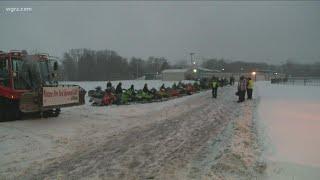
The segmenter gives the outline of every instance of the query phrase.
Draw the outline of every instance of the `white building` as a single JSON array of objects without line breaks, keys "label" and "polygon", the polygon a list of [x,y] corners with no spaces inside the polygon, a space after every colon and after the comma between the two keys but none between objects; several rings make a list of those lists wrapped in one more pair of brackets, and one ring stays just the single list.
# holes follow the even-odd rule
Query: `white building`
[{"label": "white building", "polygon": [[162,71],[162,80],[165,81],[178,81],[185,80],[188,72],[190,70],[188,69],[167,69]]},{"label": "white building", "polygon": [[167,69],[162,71],[162,80],[167,81],[175,81],[188,80],[192,80],[206,78],[210,78],[215,74],[213,73],[217,73],[220,71],[214,70],[198,67],[190,67],[192,68],[182,69]]}]

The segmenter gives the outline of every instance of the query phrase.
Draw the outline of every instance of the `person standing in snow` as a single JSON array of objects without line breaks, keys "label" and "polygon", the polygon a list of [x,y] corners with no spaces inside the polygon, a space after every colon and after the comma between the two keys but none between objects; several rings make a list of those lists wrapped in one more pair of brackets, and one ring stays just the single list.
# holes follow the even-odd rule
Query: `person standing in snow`
[{"label": "person standing in snow", "polygon": [[123,91],[122,88],[122,84],[120,81],[117,86],[115,91],[117,99],[116,98],[117,105],[119,105],[121,101],[122,91]]},{"label": "person standing in snow", "polygon": [[163,83],[161,87],[160,86],[160,91],[165,91],[165,85]]},{"label": "person standing in snow", "polygon": [[172,85],[172,89],[176,89],[177,87],[176,83],[175,83]]},{"label": "person standing in snow", "polygon": [[143,92],[150,94],[151,93],[149,89],[148,88],[147,83],[145,83],[143,90]]},{"label": "person standing in snow", "polygon": [[122,94],[122,84],[123,83],[119,82],[116,88],[116,89],[115,93],[118,94]]},{"label": "person standing in snow", "polygon": [[247,87],[247,82],[244,76],[241,76],[238,84],[238,94],[239,98],[238,103],[243,102],[245,100],[245,96]]},{"label": "person standing in snow", "polygon": [[248,99],[252,99],[252,96],[254,84],[253,80],[249,77],[248,79],[247,88],[247,97]]},{"label": "person standing in snow", "polygon": [[130,88],[127,90],[133,95],[135,95],[135,93],[136,95],[135,90],[133,83]]},{"label": "person standing in snow", "polygon": [[111,90],[112,86],[112,84],[109,80],[107,83],[107,86],[106,86],[108,90],[110,88]]},{"label": "person standing in snow", "polygon": [[234,84],[235,78],[232,76],[231,75],[229,82],[232,87]]},{"label": "person standing in snow", "polygon": [[109,81],[108,80],[106,87],[106,92],[111,93],[112,91],[112,83]]},{"label": "person standing in snow", "polygon": [[211,85],[212,87],[212,98],[217,98],[217,92],[219,84],[217,78],[214,77]]}]

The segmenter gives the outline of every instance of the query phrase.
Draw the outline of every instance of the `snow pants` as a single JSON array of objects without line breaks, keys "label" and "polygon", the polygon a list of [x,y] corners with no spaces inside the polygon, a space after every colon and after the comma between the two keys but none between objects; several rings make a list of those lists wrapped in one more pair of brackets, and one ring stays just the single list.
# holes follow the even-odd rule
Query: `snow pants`
[{"label": "snow pants", "polygon": [[217,98],[217,89],[219,88],[212,88],[212,98]]},{"label": "snow pants", "polygon": [[246,99],[245,98],[246,91],[240,90],[239,93],[239,98],[238,102],[242,102]]},{"label": "snow pants", "polygon": [[248,99],[252,99],[252,97],[253,89],[247,89],[247,95]]}]

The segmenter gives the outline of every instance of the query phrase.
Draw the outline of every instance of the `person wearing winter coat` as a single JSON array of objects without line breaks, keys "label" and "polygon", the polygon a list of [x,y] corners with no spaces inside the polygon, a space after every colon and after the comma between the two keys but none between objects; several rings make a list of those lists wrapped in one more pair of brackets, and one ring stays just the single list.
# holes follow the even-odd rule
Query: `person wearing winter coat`
[{"label": "person wearing winter coat", "polygon": [[122,94],[122,84],[123,83],[119,82],[116,88],[116,89],[115,93],[118,94]]},{"label": "person wearing winter coat", "polygon": [[249,76],[247,84],[247,97],[248,99],[252,99],[253,88],[254,86],[254,82]]},{"label": "person wearing winter coat", "polygon": [[135,89],[133,83],[129,89],[128,89],[131,93],[133,95],[137,94],[135,93]]},{"label": "person wearing winter coat", "polygon": [[244,101],[245,100],[245,96],[247,88],[247,82],[244,76],[241,76],[238,84],[238,93],[239,99],[238,101],[239,103]]},{"label": "person wearing winter coat", "polygon": [[212,89],[212,98],[217,98],[217,92],[219,85],[217,78],[213,78],[212,85],[211,83]]},{"label": "person wearing winter coat", "polygon": [[177,89],[177,86],[175,82],[172,86],[172,89]]},{"label": "person wearing winter coat", "polygon": [[110,88],[111,89],[112,87],[112,83],[109,81],[108,81],[106,86],[108,90]]},{"label": "person wearing winter coat", "polygon": [[111,93],[113,91],[112,84],[110,81],[108,81],[106,87],[106,92]]},{"label": "person wearing winter coat", "polygon": [[115,91],[116,95],[117,100],[116,98],[116,103],[118,106],[121,102],[122,90],[123,92],[122,88],[122,84],[120,81],[117,86]]},{"label": "person wearing winter coat", "polygon": [[165,91],[165,85],[163,83],[161,87],[160,86],[160,91]]},{"label": "person wearing winter coat", "polygon": [[147,93],[151,93],[149,89],[148,88],[147,84],[145,83],[143,90],[143,92]]},{"label": "person wearing winter coat", "polygon": [[232,76],[231,75],[229,82],[229,83],[232,87],[234,84],[235,78]]}]

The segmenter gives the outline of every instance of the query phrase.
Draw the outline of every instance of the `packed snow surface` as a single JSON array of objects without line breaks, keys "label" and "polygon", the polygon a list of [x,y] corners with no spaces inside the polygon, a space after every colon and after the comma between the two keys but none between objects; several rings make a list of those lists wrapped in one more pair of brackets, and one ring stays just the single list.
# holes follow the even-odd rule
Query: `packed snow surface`
[{"label": "packed snow surface", "polygon": [[[205,91],[192,95],[161,102],[146,104],[135,104],[118,106],[94,107],[87,104],[81,106],[63,109],[61,115],[56,118],[41,119],[31,118],[19,121],[5,122],[0,123],[0,179],[130,179],[248,179],[256,177],[255,168],[258,150],[254,131],[253,116],[256,105],[255,100],[245,102],[240,104],[236,102],[235,87],[228,87],[218,89],[218,99],[211,99],[211,91]],[[144,83],[148,82],[149,87],[160,87],[163,81],[122,81],[125,88],[134,83],[137,88],[142,88]],[[89,90],[98,85],[104,87],[106,82],[73,82]],[[174,82],[164,82],[169,86]]]},{"label": "packed snow surface", "polygon": [[275,85],[267,82],[258,82],[256,92],[259,97],[258,115],[260,122],[265,125],[265,131],[268,142],[266,151],[267,157],[270,161],[274,163],[276,168],[286,171],[282,177],[279,171],[279,177],[273,177],[269,179],[293,179],[320,179],[320,130],[320,87],[318,86]]},{"label": "packed snow surface", "polygon": [[[192,95],[157,103],[124,105],[120,106],[94,107],[88,103],[82,106],[68,108],[64,108],[60,116],[56,118],[41,119],[37,118],[28,118],[20,121],[4,122],[0,123],[0,179],[113,179],[265,179],[299,179],[316,180],[320,179],[320,94],[320,87],[313,86],[273,85],[268,82],[257,82],[254,91],[254,99],[240,104],[236,102],[235,86],[219,88],[217,99],[212,99],[210,90]],[[124,89],[133,84],[139,89],[146,83],[152,88],[159,88],[164,82],[166,86],[170,86],[175,82],[149,81],[122,81]],[[70,84],[77,84],[89,91],[97,86],[105,87],[106,82],[66,82]],[[261,159],[261,143],[265,148],[265,156]],[[267,161],[267,166],[264,165],[264,157]],[[119,82],[113,82],[114,86]]]}]

